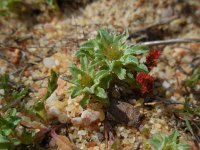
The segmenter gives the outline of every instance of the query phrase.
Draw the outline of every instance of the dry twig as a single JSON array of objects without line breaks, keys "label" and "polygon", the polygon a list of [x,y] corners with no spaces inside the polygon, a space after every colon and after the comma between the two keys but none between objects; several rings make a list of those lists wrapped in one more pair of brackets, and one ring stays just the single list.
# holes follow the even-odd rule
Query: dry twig
[{"label": "dry twig", "polygon": [[188,39],[173,39],[163,40],[153,41],[143,42],[139,44],[150,46],[161,45],[173,44],[182,43],[187,43],[200,42],[200,39],[196,38],[190,38]]}]

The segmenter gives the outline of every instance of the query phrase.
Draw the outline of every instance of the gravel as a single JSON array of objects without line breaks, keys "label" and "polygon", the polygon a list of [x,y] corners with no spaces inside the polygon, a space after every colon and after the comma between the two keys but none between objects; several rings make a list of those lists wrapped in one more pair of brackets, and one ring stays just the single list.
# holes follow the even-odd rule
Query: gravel
[{"label": "gravel", "polygon": [[[44,95],[47,90],[47,85],[48,79],[45,78],[36,82],[32,79],[48,76],[51,68],[60,74],[69,74],[67,69],[71,62],[78,63],[74,56],[74,52],[82,42],[95,36],[99,27],[106,27],[109,31],[123,32],[124,28],[128,28],[130,33],[166,18],[175,14],[180,14],[181,17],[167,25],[164,25],[156,30],[163,31],[165,36],[151,34],[151,38],[146,35],[148,40],[154,37],[154,39],[166,39],[182,37],[183,38],[198,38],[200,33],[200,29],[191,17],[187,17],[182,14],[183,6],[174,0],[169,0],[148,1],[140,0],[136,1],[128,0],[126,2],[121,0],[100,0],[92,3],[81,9],[79,14],[72,17],[63,17],[58,21],[54,21],[45,24],[41,23],[34,26],[28,32],[25,25],[19,22],[2,20],[3,28],[7,28],[0,32],[8,34],[12,29],[18,29],[17,34],[12,36],[20,37],[31,33],[34,38],[25,44],[28,48],[28,51],[41,57],[41,61],[33,55],[27,54],[24,61],[20,64],[16,66],[11,65],[4,60],[0,58],[0,74],[9,73],[14,70],[25,67],[25,64],[33,63],[34,65],[27,69],[30,73],[29,77],[17,76],[13,75],[12,78],[15,82],[22,82],[33,90],[30,94],[30,98],[26,105],[27,107],[35,103],[36,100]],[[67,91],[71,84],[64,81],[60,80],[56,91],[47,99],[45,104],[49,117],[61,123],[70,123],[74,124],[67,129],[70,141],[79,149],[86,150],[105,149],[106,145],[105,136],[105,130],[104,126],[105,114],[101,106],[95,104],[85,109],[81,108],[79,104],[81,97],[71,99]],[[151,73],[159,82],[159,87],[155,89],[155,93],[159,96],[180,102],[184,102],[184,97],[182,83],[187,76],[180,68],[181,65],[185,72],[190,73],[193,68],[189,65],[193,62],[193,58],[200,55],[200,44],[177,44],[173,45],[165,45],[161,47],[152,47],[163,51],[157,66],[153,69]],[[144,108],[144,120],[138,129],[147,128],[149,131],[148,136],[143,136],[140,130],[120,124],[116,125],[109,131],[112,136],[113,133],[115,139],[108,142],[110,147],[114,141],[120,140],[120,149],[136,149],[140,144],[140,149],[143,149],[143,146],[154,133],[168,134],[174,128],[180,130],[180,139],[185,143],[189,143],[194,144],[192,140],[192,136],[176,125],[174,116],[169,111],[174,109],[167,106],[161,106],[153,105],[153,109]],[[11,51],[5,50],[1,50],[10,61],[13,57]],[[190,93],[191,103],[197,103],[194,95]],[[143,38],[140,36],[129,41],[129,42],[134,43]],[[40,123],[36,121],[32,126],[39,130]],[[24,116],[23,121],[32,123],[32,121]],[[196,92],[200,90],[199,83],[195,88]],[[188,3],[196,3],[194,0]],[[199,2],[196,7],[200,8]],[[12,46],[17,46],[15,42]],[[0,94],[4,93],[1,89]]]}]

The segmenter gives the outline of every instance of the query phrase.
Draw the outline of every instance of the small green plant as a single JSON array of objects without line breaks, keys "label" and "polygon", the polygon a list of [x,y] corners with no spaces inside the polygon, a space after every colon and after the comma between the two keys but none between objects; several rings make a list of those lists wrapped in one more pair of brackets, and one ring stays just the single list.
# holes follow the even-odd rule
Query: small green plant
[{"label": "small green plant", "polygon": [[[16,129],[18,125],[19,127],[21,120],[21,118],[16,115],[17,111],[17,109],[13,108],[9,108],[11,109],[7,110],[5,114],[0,116],[0,149],[3,150],[14,150],[18,145],[23,144],[27,145],[32,143],[35,138],[35,131],[28,131],[27,132],[26,127],[23,127],[22,133],[17,135],[16,132],[17,132]],[[22,129],[22,126],[21,127]]]},{"label": "small green plant", "polygon": [[186,97],[185,99],[184,106],[182,112],[186,114],[184,115],[191,116],[196,116],[200,117],[200,107],[198,106],[192,106],[189,102],[190,99]]},{"label": "small green plant", "polygon": [[4,97],[3,101],[4,103],[2,105],[2,110],[5,111],[14,106],[17,108],[17,107],[19,103],[28,93],[28,88],[26,87],[18,89],[17,88],[17,87],[9,85],[9,77],[6,73],[5,75],[0,76],[0,90],[4,91],[3,92],[3,93],[4,94],[0,95]]},{"label": "small green plant", "polygon": [[3,89],[5,93],[8,89],[9,85],[8,86],[9,77],[6,73],[5,75],[1,75],[0,78],[0,89]]},{"label": "small green plant", "polygon": [[20,0],[1,0],[0,3],[0,16],[5,16],[9,15],[9,14],[12,10],[14,7],[19,7],[22,3],[24,1]]},{"label": "small green plant", "polygon": [[[200,107],[198,106],[192,106],[189,102],[190,99],[187,97],[186,96],[184,106],[182,110],[180,111],[184,114],[184,118],[183,118],[188,131],[190,132],[194,139],[198,142],[200,141],[198,134],[198,131],[197,134],[196,136],[194,130],[197,126],[198,127],[193,120],[195,118],[196,118],[200,117]],[[199,130],[199,128],[196,129]]]},{"label": "small green plant", "polygon": [[14,136],[15,132],[14,134],[15,129],[20,122],[21,120],[20,118],[16,116],[16,112],[17,112],[15,108],[11,109],[9,109],[5,114],[4,116],[0,116],[0,149],[11,150],[15,148],[15,146],[19,145],[20,143],[19,139],[18,139]]},{"label": "small green plant", "polygon": [[188,77],[185,81],[186,85],[191,87],[192,86],[196,85],[198,81],[200,78],[200,67],[199,67],[195,69],[194,74],[190,77]]},{"label": "small green plant", "polygon": [[[152,60],[147,63],[141,63],[136,56],[142,54],[149,52],[149,48],[143,45],[130,45],[126,43],[128,37],[127,33],[120,35],[109,33],[104,29],[100,29],[96,38],[88,41],[82,45],[76,54],[80,61],[80,67],[78,67],[74,64],[69,67],[69,71],[71,72],[71,78],[66,79],[74,85],[69,89],[72,98],[75,98],[76,96],[83,95],[83,98],[80,103],[82,107],[85,107],[91,100],[95,100],[107,104],[109,103],[108,93],[110,88],[114,85],[122,86],[129,89],[133,89],[137,90],[141,88],[143,90],[142,93],[145,93],[150,91],[152,87],[153,78],[148,75],[149,69],[152,67],[149,65],[155,65],[155,59],[159,58],[160,53],[156,52],[152,52],[150,57],[147,58]],[[145,82],[149,79],[149,83]]]},{"label": "small green plant", "polygon": [[39,5],[43,4],[47,4],[49,9],[54,10],[58,10],[57,0],[37,0],[31,1],[31,5],[25,1],[23,0],[0,0],[0,16],[7,16],[11,14],[12,13],[18,13],[19,11],[27,9],[27,10],[34,6],[34,7],[39,9]]},{"label": "small green plant", "polygon": [[190,148],[191,147],[187,144],[180,144],[178,141],[178,135],[179,137],[178,131],[175,130],[173,131],[168,135],[164,136],[159,134],[154,134],[150,140],[149,139],[149,143],[154,150],[189,150]]},{"label": "small green plant", "polygon": [[44,102],[56,89],[58,85],[57,86],[58,75],[55,71],[51,70],[50,79],[48,81],[48,87],[47,92],[43,98],[38,100],[28,111],[34,114],[44,120],[46,120],[47,119],[45,105],[44,107]]},{"label": "small green plant", "polygon": [[[0,110],[1,111],[0,118],[0,150],[13,150],[17,147],[22,145],[20,144],[27,145],[32,144],[34,141],[36,137],[36,133],[34,128],[30,128],[25,125],[21,125],[21,118],[17,116],[17,112],[21,112],[23,113],[25,112],[33,117],[33,115],[37,116],[41,119],[45,120],[47,119],[46,112],[44,105],[44,101],[54,92],[57,87],[58,74],[56,72],[52,71],[51,70],[51,75],[49,80],[48,81],[48,88],[47,92],[43,98],[37,101],[35,105],[34,105],[30,108],[25,108],[21,100],[25,98],[27,95],[29,91],[27,87],[19,89],[14,86],[9,84],[9,77],[7,74],[0,76],[0,88],[1,92],[3,89],[2,99],[4,103],[2,108]],[[16,128],[20,126],[20,130],[19,127],[17,132]],[[33,119],[35,118],[30,118]]]}]

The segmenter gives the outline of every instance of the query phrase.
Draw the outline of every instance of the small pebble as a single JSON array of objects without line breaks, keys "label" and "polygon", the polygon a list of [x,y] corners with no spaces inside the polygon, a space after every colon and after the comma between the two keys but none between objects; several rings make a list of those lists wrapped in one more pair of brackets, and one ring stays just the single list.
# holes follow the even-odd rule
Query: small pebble
[{"label": "small pebble", "polygon": [[0,89],[0,95],[4,95],[5,94],[5,90],[4,89]]},{"label": "small pebble", "polygon": [[85,130],[79,130],[77,134],[81,136],[83,136],[87,134]]},{"label": "small pebble", "polygon": [[47,57],[43,59],[43,62],[45,66],[46,67],[50,69],[55,67],[56,65],[55,59],[51,57]]},{"label": "small pebble", "polygon": [[84,122],[82,122],[82,118],[80,117],[76,117],[71,119],[72,124],[76,125],[80,125]]},{"label": "small pebble", "polygon": [[69,120],[69,116],[68,118],[67,114],[63,113],[61,114],[59,114],[58,117],[59,122],[63,123],[67,123]]},{"label": "small pebble", "polygon": [[99,112],[97,111],[90,110],[86,110],[82,112],[81,117],[83,121],[84,125],[88,125],[98,120],[100,116]]},{"label": "small pebble", "polygon": [[53,106],[54,107],[50,107],[49,110],[49,112],[53,115],[57,116],[60,115],[61,112],[60,111],[58,108]]},{"label": "small pebble", "polygon": [[162,84],[162,86],[166,89],[170,88],[171,84],[165,80]]},{"label": "small pebble", "polygon": [[157,129],[161,129],[162,125],[157,123],[155,125],[156,130]]}]

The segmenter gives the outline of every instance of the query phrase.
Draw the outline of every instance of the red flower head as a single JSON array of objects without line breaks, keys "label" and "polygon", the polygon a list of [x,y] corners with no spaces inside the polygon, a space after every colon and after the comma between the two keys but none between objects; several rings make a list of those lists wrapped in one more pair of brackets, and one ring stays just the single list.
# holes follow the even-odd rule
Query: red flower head
[{"label": "red flower head", "polygon": [[144,94],[149,93],[153,91],[153,86],[154,78],[148,74],[146,73],[140,72],[142,73],[138,73],[136,77],[136,81],[138,82],[141,87],[140,89],[142,94]]},{"label": "red flower head", "polygon": [[156,66],[158,58],[160,57],[161,52],[158,50],[151,50],[149,54],[146,59],[146,64],[149,69],[151,69]]}]

